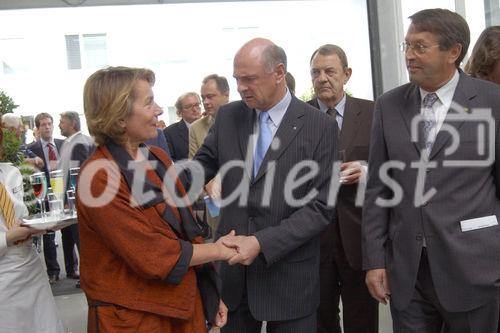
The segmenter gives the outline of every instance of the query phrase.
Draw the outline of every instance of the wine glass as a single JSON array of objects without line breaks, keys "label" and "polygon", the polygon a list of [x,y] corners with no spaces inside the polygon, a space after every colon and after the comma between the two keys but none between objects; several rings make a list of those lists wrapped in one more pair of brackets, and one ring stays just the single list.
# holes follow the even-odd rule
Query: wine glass
[{"label": "wine glass", "polygon": [[47,184],[45,174],[44,172],[38,172],[40,173],[35,173],[30,176],[30,182],[32,186],[34,195],[37,200],[38,204],[40,205],[40,209],[41,217],[44,218],[45,214],[45,209],[44,200],[47,193]]}]

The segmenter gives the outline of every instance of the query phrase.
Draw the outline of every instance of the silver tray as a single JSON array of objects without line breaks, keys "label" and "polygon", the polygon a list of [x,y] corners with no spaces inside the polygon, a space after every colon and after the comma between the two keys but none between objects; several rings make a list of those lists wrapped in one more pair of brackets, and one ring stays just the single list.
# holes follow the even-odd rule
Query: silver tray
[{"label": "silver tray", "polygon": [[64,216],[54,217],[56,216],[47,216],[43,219],[40,214],[37,214],[23,218],[21,225],[24,226],[30,227],[37,230],[53,230],[51,231],[59,230],[73,224],[77,223],[77,215],[75,214],[72,215],[66,210]]}]

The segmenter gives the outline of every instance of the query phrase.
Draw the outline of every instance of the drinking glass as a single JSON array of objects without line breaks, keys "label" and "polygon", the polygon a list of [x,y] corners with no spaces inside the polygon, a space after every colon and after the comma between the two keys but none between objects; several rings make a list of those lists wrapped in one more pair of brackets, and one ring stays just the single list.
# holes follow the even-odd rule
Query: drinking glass
[{"label": "drinking glass", "polygon": [[40,173],[35,173],[30,176],[30,182],[32,186],[33,190],[33,193],[40,207],[40,214],[43,219],[45,215],[45,209],[44,200],[47,193],[47,183],[46,179],[45,174],[44,172],[38,172]]},{"label": "drinking glass", "polygon": [[76,214],[75,203],[75,191],[71,189],[66,192],[66,193],[69,212],[70,215],[73,216]]},{"label": "drinking glass", "polygon": [[55,170],[50,172],[50,187],[52,188],[52,192],[61,200],[62,200],[64,195],[63,176],[63,171],[61,170]]},{"label": "drinking glass", "polygon": [[74,167],[76,168],[71,168],[69,169],[70,181],[70,186],[72,189],[72,190],[76,192],[77,182],[78,177],[80,169],[79,167]]}]

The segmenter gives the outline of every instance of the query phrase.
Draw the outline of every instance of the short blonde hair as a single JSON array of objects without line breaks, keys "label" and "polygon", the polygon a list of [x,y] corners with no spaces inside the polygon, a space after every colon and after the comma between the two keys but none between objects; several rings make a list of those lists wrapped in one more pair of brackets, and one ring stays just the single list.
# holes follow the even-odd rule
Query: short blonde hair
[{"label": "short blonde hair", "polygon": [[86,81],[84,89],[84,111],[89,131],[94,138],[97,145],[102,145],[111,140],[120,145],[124,144],[126,140],[125,135],[125,131],[118,125],[119,121],[127,118],[132,113],[132,104],[135,98],[134,88],[137,81],[142,80],[146,81],[150,84],[154,86],[155,78],[154,72],[148,69],[142,68],[116,67],[110,67],[100,70],[91,75]]}]

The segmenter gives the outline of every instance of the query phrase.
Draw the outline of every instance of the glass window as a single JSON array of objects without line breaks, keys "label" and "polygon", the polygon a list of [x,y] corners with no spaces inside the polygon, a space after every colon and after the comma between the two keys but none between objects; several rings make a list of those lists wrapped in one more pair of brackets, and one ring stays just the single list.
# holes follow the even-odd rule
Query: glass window
[{"label": "glass window", "polygon": [[[240,98],[232,75],[233,58],[238,48],[251,38],[258,37],[268,38],[284,48],[288,57],[288,69],[296,79],[296,96],[310,96],[312,87],[309,68],[310,55],[318,46],[328,43],[337,44],[346,51],[353,74],[346,89],[356,97],[373,99],[372,78],[366,0],[301,0],[297,1],[242,1],[163,4],[8,10],[0,10],[0,40],[21,37],[30,51],[26,57],[29,70],[20,75],[15,71],[8,75],[0,71],[0,85],[20,106],[17,112],[27,116],[43,111],[52,112],[55,117],[64,110],[73,110],[83,113],[82,91],[85,80],[98,68],[109,65],[119,65],[151,68],[156,74],[155,99],[166,109],[174,104],[178,96],[187,91],[199,91],[202,79],[207,75],[215,73],[226,76],[230,84],[230,100],[236,100]],[[16,58],[19,52],[11,48],[6,53],[0,44],[0,60],[13,67],[7,59]],[[168,119],[168,111],[161,117],[169,124],[176,119]]]}]

